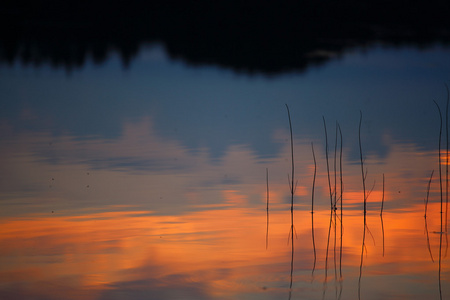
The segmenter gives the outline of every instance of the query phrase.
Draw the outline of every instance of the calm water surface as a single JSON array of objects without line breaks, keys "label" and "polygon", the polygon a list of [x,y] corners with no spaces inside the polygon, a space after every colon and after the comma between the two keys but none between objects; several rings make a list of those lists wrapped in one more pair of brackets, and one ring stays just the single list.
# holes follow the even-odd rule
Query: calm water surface
[{"label": "calm water surface", "polygon": [[[442,145],[445,149],[445,109],[450,68],[449,49],[437,47],[424,50],[375,48],[347,54],[326,65],[304,73],[273,76],[240,74],[210,66],[194,68],[168,58],[162,46],[148,46],[127,70],[113,54],[105,65],[89,65],[70,73],[45,66],[39,67],[17,65],[0,67],[0,162],[0,299],[358,299],[445,299],[450,297],[450,256],[448,252],[447,207],[445,201],[446,154],[442,152],[443,199],[442,209],[439,179],[439,114],[433,100],[439,104],[444,115]],[[294,136],[295,188],[294,207],[294,252],[292,257],[289,175],[291,171],[289,129],[285,102],[290,106]],[[364,222],[364,199],[358,139],[360,110],[362,114],[361,138],[366,176],[367,214]],[[340,183],[340,142],[336,143],[336,121],[342,130],[342,190]],[[323,117],[327,124],[330,186],[328,182]],[[314,195],[314,214],[310,213],[315,169],[311,142],[314,146],[317,165]],[[330,190],[339,199],[337,213],[330,213]],[[428,182],[433,171],[426,220],[424,216]],[[269,212],[267,217],[266,169],[268,170]],[[384,197],[382,218],[379,212]]]}]

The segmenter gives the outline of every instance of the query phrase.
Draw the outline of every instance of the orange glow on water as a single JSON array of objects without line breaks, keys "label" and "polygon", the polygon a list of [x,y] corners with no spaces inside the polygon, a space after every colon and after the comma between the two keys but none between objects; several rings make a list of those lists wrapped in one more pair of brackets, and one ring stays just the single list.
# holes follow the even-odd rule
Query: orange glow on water
[{"label": "orange glow on water", "polygon": [[[16,191],[23,186],[37,187],[33,194],[17,193],[4,182],[5,213],[0,220],[0,279],[5,288],[0,290],[0,299],[10,289],[13,296],[23,299],[40,297],[44,299],[110,299],[108,292],[150,291],[152,295],[164,294],[160,299],[177,299],[181,290],[195,293],[190,299],[245,299],[245,294],[270,294],[272,299],[283,298],[289,284],[291,250],[290,231],[291,226],[289,182],[286,172],[289,168],[289,147],[272,161],[264,162],[269,168],[269,212],[268,247],[266,251],[266,168],[242,145],[229,150],[221,162],[210,163],[207,155],[191,153],[164,140],[162,145],[152,148],[152,143],[141,145],[135,154],[137,158],[152,161],[172,161],[172,156],[183,162],[184,168],[158,171],[130,172],[105,169],[90,170],[82,163],[67,163],[58,167],[29,156],[1,158],[8,170],[3,177],[15,176]],[[437,165],[436,153],[422,153],[413,148],[394,145],[383,161],[369,155],[365,161],[368,169],[366,186],[367,208],[362,274],[363,291],[367,299],[380,299],[373,292],[383,285],[386,295],[411,295],[411,289],[420,287],[419,297],[430,294],[435,295],[440,245],[443,287],[450,286],[450,261],[447,248],[447,235],[441,235],[439,192],[437,170],[431,186],[426,232],[423,201],[431,168]],[[312,235],[311,202],[313,168],[310,155],[310,143],[296,145],[298,156],[295,179],[297,183],[294,200],[294,286],[300,298],[322,299],[324,282],[336,283],[341,261],[345,287],[342,299],[354,299],[361,260],[364,227],[362,183],[360,165],[354,162],[344,165],[343,205],[345,209],[341,220],[339,201],[336,215],[330,215],[330,191],[323,153],[316,147],[318,167],[315,184],[314,231],[316,258],[315,267]],[[112,146],[98,141],[89,146],[103,153],[114,152],[113,158],[127,153],[128,143],[137,143],[136,128],[127,128],[125,137]],[[77,148],[77,142],[69,140],[56,146],[62,154]],[[382,220],[379,214],[383,196],[381,178],[386,173],[385,206]],[[340,192],[339,174],[336,181],[332,173],[330,190]],[[16,195],[27,205],[16,205],[10,195]],[[402,290],[393,278],[403,282]],[[36,213],[55,209],[55,213]],[[152,135],[143,129],[142,136]]]},{"label": "orange glow on water", "polygon": [[[187,274],[190,282],[206,282],[211,295],[224,295],[248,289],[239,282],[266,274],[271,277],[289,266],[290,250],[288,237],[290,222],[288,206],[282,211],[271,212],[269,219],[269,248],[265,250],[266,218],[265,211],[233,206],[226,209],[209,210],[176,216],[158,216],[146,211],[109,212],[77,216],[37,215],[13,219],[3,219],[1,226],[1,271],[2,283],[27,282],[30,287],[42,282],[60,282],[60,278],[77,277],[76,286],[82,290],[93,291],[83,299],[94,299],[97,291],[111,288],[116,282],[131,281],[141,278],[153,278],[163,285],[168,284],[165,279],[178,274]],[[373,276],[381,274],[419,274],[436,270],[436,264],[431,262],[426,240],[422,206],[406,211],[388,212],[383,215],[385,252],[383,257],[383,243],[381,221],[378,213],[368,213],[366,220],[367,226],[365,241],[364,266],[367,270],[364,276]],[[360,211],[344,211],[342,240],[343,254],[342,264],[351,274],[356,274],[360,263],[363,229],[363,217]],[[295,211],[295,263],[297,270],[312,270],[313,254],[311,234],[311,213],[303,211]],[[317,269],[323,271],[327,245],[330,211],[314,212],[314,224],[317,258]],[[431,250],[435,261],[438,257],[440,222],[438,217],[439,203],[429,204],[428,230]],[[333,217],[331,224],[329,250],[329,269],[333,269],[332,258],[340,247],[340,215],[337,211],[338,220]],[[234,204],[241,204],[244,198],[233,191],[228,191],[226,197]],[[442,269],[449,270],[450,259],[443,259]],[[268,280],[263,276],[260,280]]]}]

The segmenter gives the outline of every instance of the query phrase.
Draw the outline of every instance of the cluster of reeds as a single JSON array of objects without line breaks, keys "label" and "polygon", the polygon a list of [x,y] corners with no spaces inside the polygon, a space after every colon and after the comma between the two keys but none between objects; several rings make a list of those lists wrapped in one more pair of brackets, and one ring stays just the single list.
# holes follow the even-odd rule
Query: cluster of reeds
[{"label": "cluster of reeds", "polygon": [[[335,277],[337,281],[337,257],[336,253],[337,245],[337,228],[338,220],[340,220],[339,271],[340,284],[342,282],[343,224],[343,140],[341,128],[338,122],[336,122],[334,153],[334,188],[332,184],[329,159],[328,135],[326,122],[323,116],[323,122],[325,134],[325,153],[329,194],[330,200],[330,221],[327,242],[325,262],[325,278],[324,285],[327,281],[328,271],[328,258],[332,225],[334,220],[334,255]],[[294,146],[292,126],[290,111],[286,103],[286,107],[289,123],[290,141],[291,171],[288,175],[289,188],[290,192],[290,206],[291,222],[289,235],[289,239],[291,243],[291,260],[290,269],[289,300],[291,297],[293,280],[294,258],[294,235],[295,231],[294,220],[294,197],[297,184],[295,180]],[[367,201],[368,197],[374,188],[375,182],[370,190],[367,190],[366,180],[367,178],[367,170],[364,165],[361,136],[362,118],[362,112],[360,112],[359,129],[358,134],[363,195],[363,208],[364,226],[361,251],[360,272],[358,286],[358,295],[360,299],[360,292],[363,262],[365,247],[366,230],[371,234],[367,226],[366,218],[367,212]],[[312,271],[312,276],[316,267],[316,250],[314,230],[314,205],[315,189],[317,170],[317,162],[313,143],[311,143],[311,147],[314,166],[314,171],[312,183],[311,204],[311,225],[312,243],[314,254],[314,261]],[[267,212],[266,245],[266,250],[268,246],[269,216],[269,190],[268,169],[266,169]],[[383,173],[383,191],[381,203],[380,215],[383,234],[383,257],[384,255],[384,229],[383,220],[385,177]],[[337,214],[339,205],[340,211],[340,215]],[[341,288],[339,296],[343,290]],[[324,287],[324,296],[325,294],[325,285]]]},{"label": "cluster of reeds", "polygon": [[[330,222],[327,241],[325,264],[325,283],[327,282],[328,262],[328,256],[332,221],[334,216],[334,229],[335,235],[334,246],[335,275],[337,279],[336,262],[336,250],[337,216],[338,204],[340,204],[340,243],[339,268],[340,280],[342,278],[343,202],[343,171],[342,165],[343,145],[342,132],[339,123],[336,121],[336,128],[334,152],[334,188],[331,183],[329,156],[328,136],[325,118],[323,116],[323,122],[325,134],[325,154],[330,202]],[[442,132],[443,122],[442,113],[439,105],[434,101],[439,113],[440,122],[438,150],[440,205],[440,218],[439,275],[439,292],[442,300],[441,273],[442,249],[444,232],[446,237],[446,252],[448,248],[447,222],[448,218],[448,179],[449,157],[449,134],[448,130],[449,126],[448,112],[449,108],[450,94],[448,86],[446,85],[447,93],[446,116],[446,139],[445,162],[442,159]],[[363,198],[363,232],[361,250],[359,278],[358,281],[358,298],[361,299],[361,283],[364,255],[366,248],[365,242],[366,238],[366,231],[373,237],[367,225],[367,201],[370,194],[374,190],[375,181],[371,189],[367,189],[367,168],[365,168],[364,163],[361,135],[362,122],[363,118],[361,110],[360,115],[358,131],[358,142],[359,148]],[[294,235],[295,231],[294,220],[294,196],[297,183],[295,179],[294,148],[292,125],[289,107],[286,103],[289,124],[290,140],[291,164],[291,172],[288,176],[290,195],[290,206],[291,222],[289,236],[291,244],[291,256],[289,294],[291,298],[293,280],[294,258]],[[311,143],[311,147],[314,166],[311,197],[311,227],[312,243],[314,254],[314,261],[312,271],[312,276],[316,267],[316,250],[314,228],[314,203],[317,168],[317,162],[313,143]],[[427,217],[430,188],[432,182],[434,171],[433,170],[428,181],[425,203],[425,211],[424,215],[428,249],[430,253],[431,260],[434,261],[430,245],[427,224]],[[385,197],[385,176],[383,172],[382,183],[382,195],[380,213],[383,244],[383,257],[385,253],[383,216]],[[268,169],[266,169],[267,205],[266,250],[268,246],[269,218],[269,188]],[[442,163],[445,163],[445,181],[444,181],[442,173]],[[340,185],[338,188],[337,177],[338,179],[337,171],[339,169],[339,176]],[[445,200],[445,225],[444,222],[444,198]],[[337,157],[338,150],[338,145],[340,146],[339,159]],[[444,195],[444,182],[445,182],[445,198]],[[338,159],[339,161],[339,168],[337,167]],[[340,193],[338,196],[338,189]]]}]

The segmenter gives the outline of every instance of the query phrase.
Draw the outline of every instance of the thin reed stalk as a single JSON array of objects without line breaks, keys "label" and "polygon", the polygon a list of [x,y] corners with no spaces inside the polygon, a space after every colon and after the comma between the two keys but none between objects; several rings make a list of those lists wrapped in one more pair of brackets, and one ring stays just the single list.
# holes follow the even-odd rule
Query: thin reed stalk
[{"label": "thin reed stalk", "polygon": [[337,257],[336,253],[337,243],[337,214],[336,210],[333,210],[334,216],[334,240],[333,253],[334,265],[335,281],[337,281]]},{"label": "thin reed stalk", "polygon": [[363,158],[361,140],[361,134],[362,116],[362,112],[360,111],[359,133],[359,139],[360,157],[361,171],[362,177],[364,205],[364,224],[362,244],[361,251],[360,266],[360,270],[358,282],[358,299],[361,299],[361,281],[362,275],[363,257],[365,245],[366,223],[366,190],[365,181],[366,177],[364,173],[364,169]]},{"label": "thin reed stalk", "polygon": [[433,174],[434,174],[434,170],[432,170],[429,181],[428,181],[426,198],[425,201],[425,208],[424,217],[425,225],[425,229],[427,240],[427,245],[430,255],[432,262],[434,262],[430,244],[429,235],[427,224],[427,207],[429,199],[430,188],[432,180]]},{"label": "thin reed stalk", "polygon": [[364,167],[362,150],[361,139],[361,133],[362,117],[362,113],[360,110],[359,134],[359,141],[360,157],[360,161],[362,177],[363,190],[364,204],[364,216],[366,212],[366,187],[365,182],[366,176],[364,173]]},{"label": "thin reed stalk", "polygon": [[311,207],[311,213],[315,212],[314,211],[314,201],[315,189],[315,185],[317,170],[317,166],[315,154],[313,142],[311,144],[313,157],[314,165],[314,171],[312,187]]},{"label": "thin reed stalk", "polygon": [[314,215],[315,214],[311,213],[311,226],[312,240],[314,256],[314,259],[312,273],[311,275],[313,276],[315,271],[317,258],[316,251],[315,241],[314,224]]},{"label": "thin reed stalk", "polygon": [[[291,156],[291,178],[290,182],[291,202],[291,225],[293,228],[293,214],[294,196],[294,188],[295,190],[294,183],[294,173],[295,169],[294,162],[294,157],[293,136],[291,120],[289,108],[287,104],[286,105],[288,116],[290,132],[290,136]],[[293,236],[293,231],[292,234]]]},{"label": "thin reed stalk", "polygon": [[426,217],[424,218],[425,224],[425,230],[427,241],[427,246],[432,262],[434,262],[434,259],[432,253],[430,244],[429,233],[427,223],[427,219]]},{"label": "thin reed stalk", "polygon": [[334,202],[333,209],[336,210],[337,202],[337,153],[338,135],[338,124],[336,120],[335,142],[334,157]]},{"label": "thin reed stalk", "polygon": [[449,191],[448,184],[448,178],[449,154],[449,130],[448,132],[449,124],[448,116],[449,112],[449,99],[450,101],[449,90],[447,84],[445,84],[447,92],[446,111],[446,194],[445,192],[446,208],[445,218],[446,224],[445,223],[446,231],[447,233],[447,221],[448,201],[448,189]]},{"label": "thin reed stalk", "polygon": [[382,232],[382,238],[383,256],[384,258],[385,250],[385,235],[384,228],[383,215],[383,211],[385,195],[385,176],[383,172],[382,194],[382,200],[380,212],[380,216]]},{"label": "thin reed stalk", "polygon": [[439,169],[439,173],[440,191],[440,195],[441,205],[440,207],[441,219],[442,221],[443,205],[443,192],[442,179],[441,152],[441,147],[442,127],[442,116],[440,108],[436,101],[434,101],[434,102],[437,107],[439,113],[440,121],[439,141],[438,146],[438,151]]},{"label": "thin reed stalk", "polygon": [[449,112],[449,106],[450,96],[449,89],[447,84],[445,84],[447,92],[446,111],[446,194],[445,199],[446,203],[445,214],[445,226],[446,248],[444,257],[448,256],[447,255],[448,245],[448,189],[449,191],[448,182],[449,175],[448,177],[449,161],[449,135],[448,131],[449,125],[449,120],[448,116]]},{"label": "thin reed stalk", "polygon": [[442,116],[440,108],[436,101],[433,100],[433,101],[437,107],[439,113],[440,121],[439,141],[439,145],[438,149],[439,153],[439,171],[440,193],[440,236],[439,257],[439,264],[438,277],[439,285],[440,299],[442,299],[441,275],[441,269],[442,251],[442,247],[443,225],[443,192],[442,181],[441,152],[441,148],[442,126]]},{"label": "thin reed stalk", "polygon": [[382,192],[382,200],[380,212],[380,216],[382,216],[383,212],[384,205],[385,193],[385,176],[383,172]]},{"label": "thin reed stalk", "polygon": [[382,246],[383,250],[382,254],[383,258],[385,254],[385,234],[384,227],[383,216],[384,215],[380,214],[381,225],[382,233]]},{"label": "thin reed stalk", "polygon": [[384,228],[383,215],[383,211],[385,195],[385,176],[383,172],[382,194],[382,200],[380,212],[380,216],[382,232],[382,236],[383,256],[384,258],[385,250],[385,235]]},{"label": "thin reed stalk", "polygon": [[328,182],[330,198],[330,220],[328,233],[327,242],[326,252],[325,265],[324,292],[323,290],[324,296],[325,294],[327,281],[328,279],[328,258],[330,239],[333,214],[333,194],[331,186],[331,182],[329,166],[328,147],[328,137],[326,123],[324,116],[323,115],[323,120],[325,135],[325,153],[326,157],[327,173]]},{"label": "thin reed stalk", "polygon": [[439,253],[439,265],[438,274],[439,288],[440,300],[442,300],[442,285],[441,280],[442,262],[442,241],[443,237],[442,226],[442,213],[441,215],[441,229],[440,236]]},{"label": "thin reed stalk", "polygon": [[337,211],[336,213],[337,207],[337,200],[338,202],[337,195],[337,156],[338,134],[338,123],[336,120],[335,137],[334,158],[334,170],[333,168],[334,174],[334,203],[332,206],[334,213],[334,240],[333,255],[334,263],[335,281],[337,281],[337,257],[336,253],[337,245]]},{"label": "thin reed stalk", "polygon": [[432,170],[429,181],[428,180],[427,191],[425,202],[425,211],[424,216],[426,219],[427,215],[427,207],[429,199],[430,188],[432,180],[433,174],[434,174],[434,170]]},{"label": "thin reed stalk", "polygon": [[325,264],[325,277],[324,282],[326,285],[328,273],[328,258],[329,248],[330,240],[331,228],[332,222],[333,212],[334,211],[330,210],[330,218],[328,234],[327,241],[326,253]]},{"label": "thin reed stalk", "polygon": [[316,264],[316,249],[315,244],[314,223],[314,203],[315,187],[315,183],[317,171],[317,166],[313,142],[311,142],[311,146],[312,150],[314,165],[314,171],[312,187],[311,206],[311,220],[312,240],[314,255],[314,261],[313,265],[312,274],[313,275],[315,270]]},{"label": "thin reed stalk", "polygon": [[288,116],[290,132],[291,157],[291,179],[290,183],[291,201],[291,257],[291,262],[290,277],[289,298],[291,297],[293,280],[293,272],[294,252],[294,215],[293,211],[294,203],[294,195],[295,191],[294,182],[294,173],[295,169],[294,164],[294,154],[293,139],[292,126],[289,108],[287,104],[286,103],[286,107]]},{"label": "thin reed stalk", "polygon": [[[339,167],[340,173],[340,214],[341,218],[340,219],[340,259],[339,263],[340,267],[340,277],[342,280],[342,259],[343,251],[342,253],[343,247],[343,178],[342,163],[343,147],[343,143],[342,132],[339,123],[337,123],[337,126],[339,130],[340,138],[340,169]],[[341,287],[341,293],[342,291],[342,285]]]},{"label": "thin reed stalk", "polygon": [[330,209],[333,209],[333,196],[331,186],[330,174],[329,167],[328,148],[328,140],[327,129],[325,119],[323,116],[323,120],[325,135],[325,150],[326,160],[327,170],[328,182],[330,197]]},{"label": "thin reed stalk", "polygon": [[269,176],[268,168],[266,168],[266,198],[267,196],[266,203],[266,251],[268,248],[268,243],[269,225],[269,180],[268,176]]},{"label": "thin reed stalk", "polygon": [[343,148],[343,141],[342,132],[339,124],[338,122],[338,126],[340,137],[340,175],[340,191],[341,209],[341,213],[342,215],[342,211],[343,189],[343,175],[342,166]]}]

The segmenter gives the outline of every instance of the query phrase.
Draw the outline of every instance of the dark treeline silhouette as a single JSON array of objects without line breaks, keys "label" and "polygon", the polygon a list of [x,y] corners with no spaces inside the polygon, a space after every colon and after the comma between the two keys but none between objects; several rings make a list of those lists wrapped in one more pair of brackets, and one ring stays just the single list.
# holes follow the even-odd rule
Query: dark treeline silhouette
[{"label": "dark treeline silhouette", "polygon": [[240,71],[273,73],[287,71],[301,71],[310,66],[323,63],[350,48],[369,45],[375,42],[381,42],[390,45],[411,45],[422,47],[435,43],[448,43],[450,39],[450,2],[446,0],[408,0],[400,1],[377,0],[373,1],[357,0],[274,1],[262,0],[210,0],[187,1],[176,0],[152,1],[48,0],[37,1],[23,0],[4,0],[0,5],[0,60],[10,63],[18,60],[38,65],[44,63],[71,68],[82,65],[89,56],[97,63],[103,62],[111,49],[121,53],[125,66],[131,61],[143,43],[162,42],[172,58],[180,58],[191,64],[214,64]]}]

